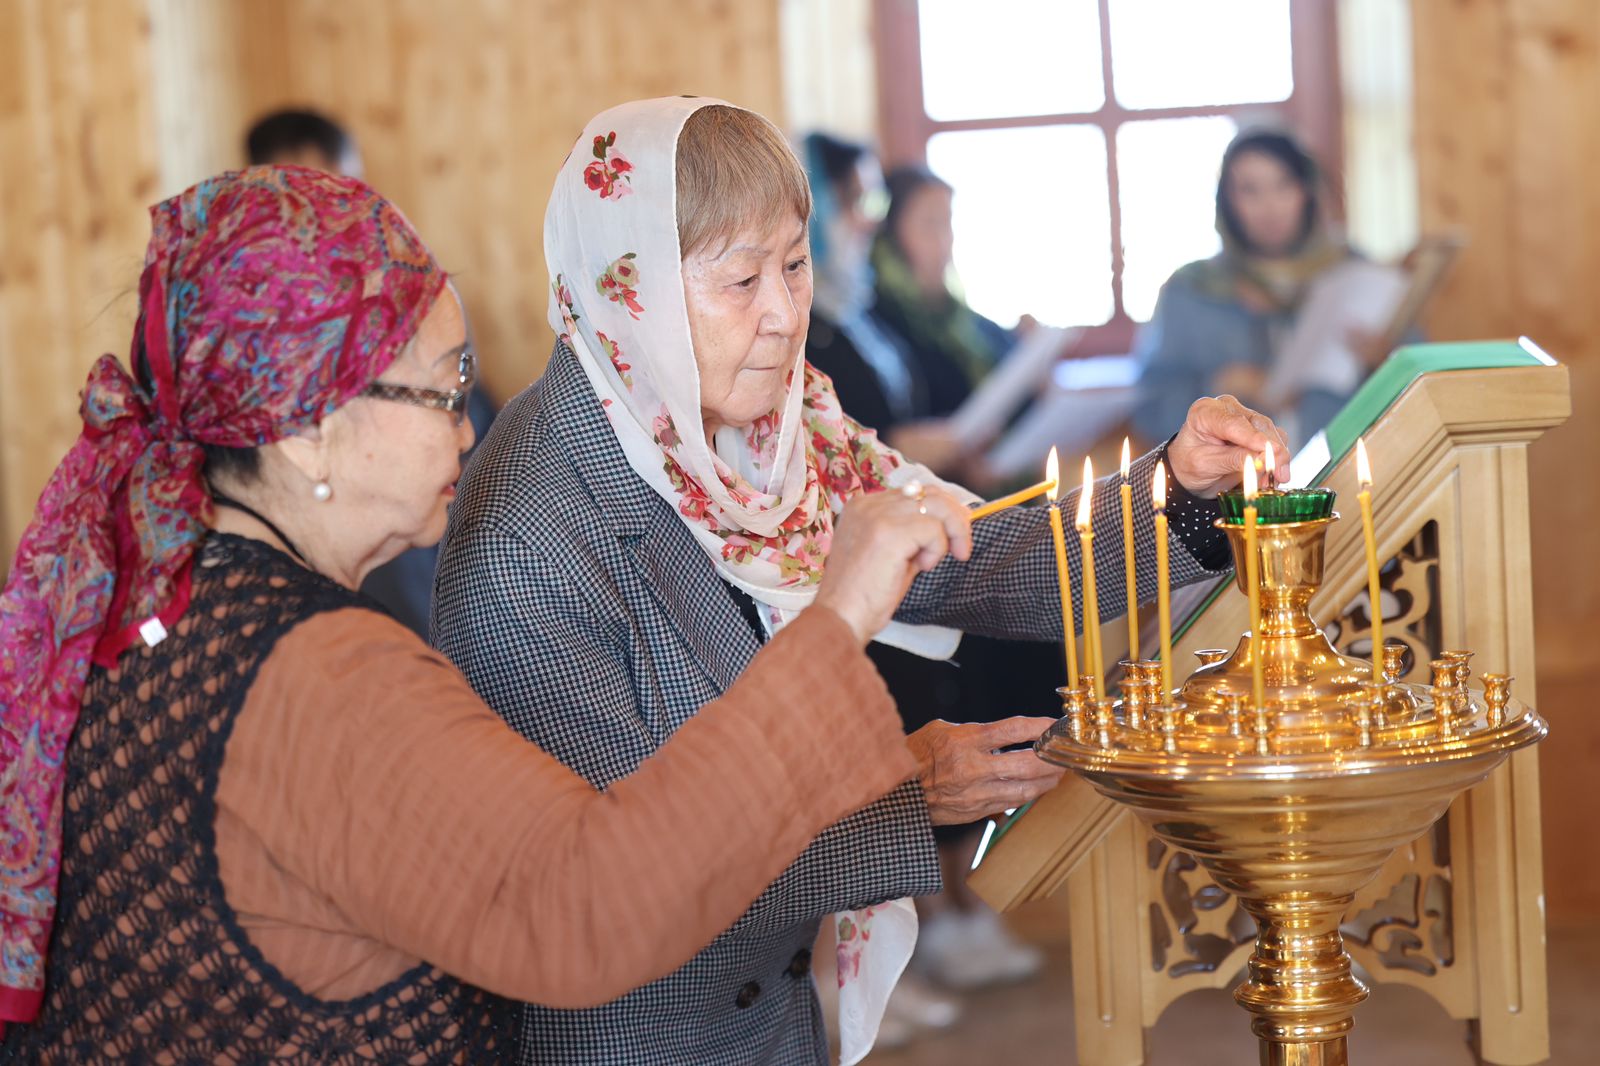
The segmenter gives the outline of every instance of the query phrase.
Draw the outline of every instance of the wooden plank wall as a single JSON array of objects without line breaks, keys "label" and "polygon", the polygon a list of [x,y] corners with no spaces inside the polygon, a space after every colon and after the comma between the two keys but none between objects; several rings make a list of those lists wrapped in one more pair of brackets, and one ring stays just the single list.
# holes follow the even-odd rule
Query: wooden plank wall
[{"label": "wooden plank wall", "polygon": [[1600,629],[1600,292],[1600,20],[1600,4],[1592,0],[1413,0],[1416,144],[1423,231],[1463,228],[1472,240],[1430,321],[1431,333],[1442,339],[1528,335],[1571,368],[1574,417],[1530,450],[1540,708],[1552,722],[1553,735],[1542,751],[1547,895],[1552,921],[1600,918],[1600,850],[1592,845],[1595,805],[1592,767],[1600,757],[1600,718],[1593,713],[1594,637]]},{"label": "wooden plank wall", "polygon": [[782,120],[778,0],[639,0],[625,7],[521,0],[0,0],[0,558],[8,562],[48,472],[77,434],[76,396],[88,364],[104,349],[124,355],[135,308],[116,296],[135,287],[151,202],[242,160],[242,135],[252,116],[291,103],[320,107],[347,123],[363,146],[368,180],[401,205],[457,280],[470,311],[489,387],[504,400],[538,375],[550,351],[541,224],[551,178],[586,120],[603,108],[634,98],[682,93],[722,96]]},{"label": "wooden plank wall", "polygon": [[159,196],[149,81],[149,26],[142,5],[81,0],[5,0],[0,3],[0,549],[7,569],[16,541],[49,472],[78,433],[77,394],[94,359],[107,350],[125,359],[134,315],[136,284],[148,230],[146,207]]}]

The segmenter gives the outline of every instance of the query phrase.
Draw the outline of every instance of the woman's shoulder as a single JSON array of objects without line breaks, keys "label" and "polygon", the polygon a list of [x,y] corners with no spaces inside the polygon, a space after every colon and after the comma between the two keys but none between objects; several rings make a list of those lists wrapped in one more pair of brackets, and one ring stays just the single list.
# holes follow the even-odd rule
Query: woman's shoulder
[{"label": "woman's shoulder", "polygon": [[299,716],[304,711],[320,722],[332,708],[346,708],[360,718],[371,710],[393,704],[397,696],[409,703],[412,696],[423,702],[438,702],[438,694],[465,688],[465,683],[448,660],[408,628],[373,604],[353,603],[304,618],[283,634],[260,667],[246,707],[272,703],[280,712]]},{"label": "woman's shoulder", "polygon": [[1221,252],[1210,257],[1185,263],[1174,271],[1163,288],[1164,292],[1168,291],[1220,300],[1232,292],[1234,277]]},{"label": "woman's shoulder", "polygon": [[1175,270],[1160,290],[1157,307],[1162,318],[1193,316],[1208,320],[1223,320],[1250,316],[1237,294],[1238,276],[1220,253],[1213,257],[1188,263]]},{"label": "woman's shoulder", "polygon": [[532,532],[536,514],[538,528],[548,528],[550,521],[580,511],[587,494],[579,462],[584,453],[604,444],[604,414],[578,367],[565,363],[560,345],[544,375],[505,405],[490,431],[474,450],[458,487],[458,497],[451,510],[452,527],[490,522],[511,530]]},{"label": "woman's shoulder", "polygon": [[661,502],[633,470],[602,405],[576,356],[560,341],[542,378],[505,407],[494,427],[470,459],[451,510],[449,541],[464,531],[483,531],[521,541],[530,547],[557,547],[617,535],[619,530],[650,520]]}]

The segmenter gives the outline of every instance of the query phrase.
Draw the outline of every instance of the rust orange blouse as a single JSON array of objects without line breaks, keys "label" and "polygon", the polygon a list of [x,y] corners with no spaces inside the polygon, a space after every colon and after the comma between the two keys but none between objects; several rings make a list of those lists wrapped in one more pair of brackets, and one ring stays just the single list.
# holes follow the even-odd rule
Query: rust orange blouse
[{"label": "rust orange blouse", "polygon": [[227,899],[268,961],[313,996],[339,1000],[372,990],[422,960],[505,996],[566,1008],[595,1005],[672,971],[728,925],[822,829],[907,779],[915,769],[892,700],[844,621],[827,609],[814,607],[774,637],[729,692],[706,707],[633,775],[602,793],[515,733],[479,700],[456,670],[401,625],[377,613],[353,608],[317,616],[285,635],[263,665],[229,740],[217,790],[216,848]]}]

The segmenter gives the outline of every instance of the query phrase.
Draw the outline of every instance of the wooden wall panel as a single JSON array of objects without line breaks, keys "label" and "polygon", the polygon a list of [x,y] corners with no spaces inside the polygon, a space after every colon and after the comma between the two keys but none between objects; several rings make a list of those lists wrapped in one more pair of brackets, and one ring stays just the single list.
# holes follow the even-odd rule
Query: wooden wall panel
[{"label": "wooden wall panel", "polygon": [[1413,0],[1417,153],[1423,230],[1461,227],[1472,241],[1431,316],[1430,331],[1440,339],[1528,335],[1571,367],[1574,417],[1530,448],[1535,569],[1534,582],[1540,698],[1554,732],[1542,751],[1547,892],[1552,919],[1600,916],[1600,852],[1587,843],[1592,835],[1591,767],[1600,753],[1600,725],[1589,699],[1593,636],[1600,628],[1600,492],[1596,490],[1600,442],[1600,185],[1593,176],[1600,171],[1600,5],[1590,0]]},{"label": "wooden wall panel", "polygon": [[77,433],[76,394],[87,366],[103,349],[125,354],[134,313],[131,298],[101,309],[136,285],[149,203],[242,161],[242,136],[252,118],[273,107],[308,104],[330,112],[354,130],[366,157],[367,179],[401,205],[457,280],[470,312],[489,387],[504,400],[538,376],[550,351],[541,225],[551,179],[584,122],[599,110],[633,98],[681,93],[717,95],[782,119],[778,0],[638,0],[625,8],[538,0],[0,0],[0,558],[3,571],[48,472]]},{"label": "wooden wall panel", "polygon": [[148,228],[146,208],[159,194],[149,92],[149,24],[142,4],[85,0],[5,0],[0,3],[0,520],[0,548],[7,568],[14,546],[49,472],[78,433],[77,397],[90,364],[105,351],[125,358],[136,309],[134,294]]},{"label": "wooden wall panel", "polygon": [[547,327],[541,220],[553,175],[586,120],[599,110],[630,99],[684,93],[724,97],[782,120],[777,0],[644,0],[629,7],[626,19],[604,5],[494,0],[445,5],[429,0],[288,0],[279,4],[286,69],[280,77],[262,77],[246,87],[247,114],[294,102],[324,107],[349,124],[362,144],[369,181],[401,205],[457,280],[472,319],[488,382],[502,400],[522,388],[541,371],[553,339]]}]

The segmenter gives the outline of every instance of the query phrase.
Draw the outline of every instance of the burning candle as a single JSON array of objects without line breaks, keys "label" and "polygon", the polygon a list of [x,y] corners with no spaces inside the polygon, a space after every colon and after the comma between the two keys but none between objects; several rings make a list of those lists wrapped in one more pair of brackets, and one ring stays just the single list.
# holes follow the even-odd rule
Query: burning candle
[{"label": "burning candle", "polygon": [[1127,613],[1129,660],[1140,659],[1138,624],[1136,573],[1131,485],[1129,480],[1130,462],[1130,440],[1125,436],[1122,446],[1120,467],[1122,482],[1120,486]]},{"label": "burning candle", "polygon": [[1276,479],[1276,461],[1275,452],[1272,444],[1269,440],[1265,445],[1264,454],[1263,479],[1268,489],[1276,490],[1277,486]]},{"label": "burning candle", "polygon": [[1168,520],[1165,512],[1166,496],[1165,463],[1158,463],[1154,475],[1152,499],[1155,516],[1155,542],[1157,561],[1157,590],[1162,689],[1162,703],[1169,702],[1172,692],[1170,599],[1168,545]]},{"label": "burning candle", "polygon": [[1056,497],[1057,484],[1053,477],[1045,481],[983,504],[971,510],[969,516],[970,520],[975,521],[1042,495],[1048,495],[1053,501]]},{"label": "burning candle", "polygon": [[1370,463],[1363,439],[1358,437],[1356,454],[1359,488],[1358,497],[1361,513],[1368,576],[1369,606],[1372,636],[1372,683],[1378,685],[1384,684],[1382,668],[1384,646],[1379,569],[1371,502],[1372,477]]},{"label": "burning candle", "polygon": [[1093,492],[1092,463],[1085,456],[1083,484],[1076,517],[1076,526],[1079,532],[1083,572],[1082,610],[1084,621],[1084,631],[1086,667],[1092,674],[1096,698],[1104,700],[1104,680],[1099,628],[1099,611],[1096,592],[1091,515],[1091,500]]},{"label": "burning candle", "polygon": [[1049,518],[1054,545],[1058,575],[1058,586],[1063,624],[1065,653],[1069,688],[1077,688],[1078,674],[1076,650],[1076,631],[1071,596],[1071,582],[1062,521],[1058,503],[1059,470],[1057,449],[1053,446],[1048,456],[1046,479],[1050,486],[1047,492],[1049,503]]},{"label": "burning candle", "polygon": [[1252,690],[1254,705],[1259,712],[1265,705],[1263,654],[1265,650],[1261,632],[1260,578],[1257,554],[1257,509],[1255,503],[1258,493],[1254,457],[1247,457],[1243,464],[1243,492],[1245,503],[1243,514],[1245,547],[1246,584],[1249,603],[1251,628]]}]

